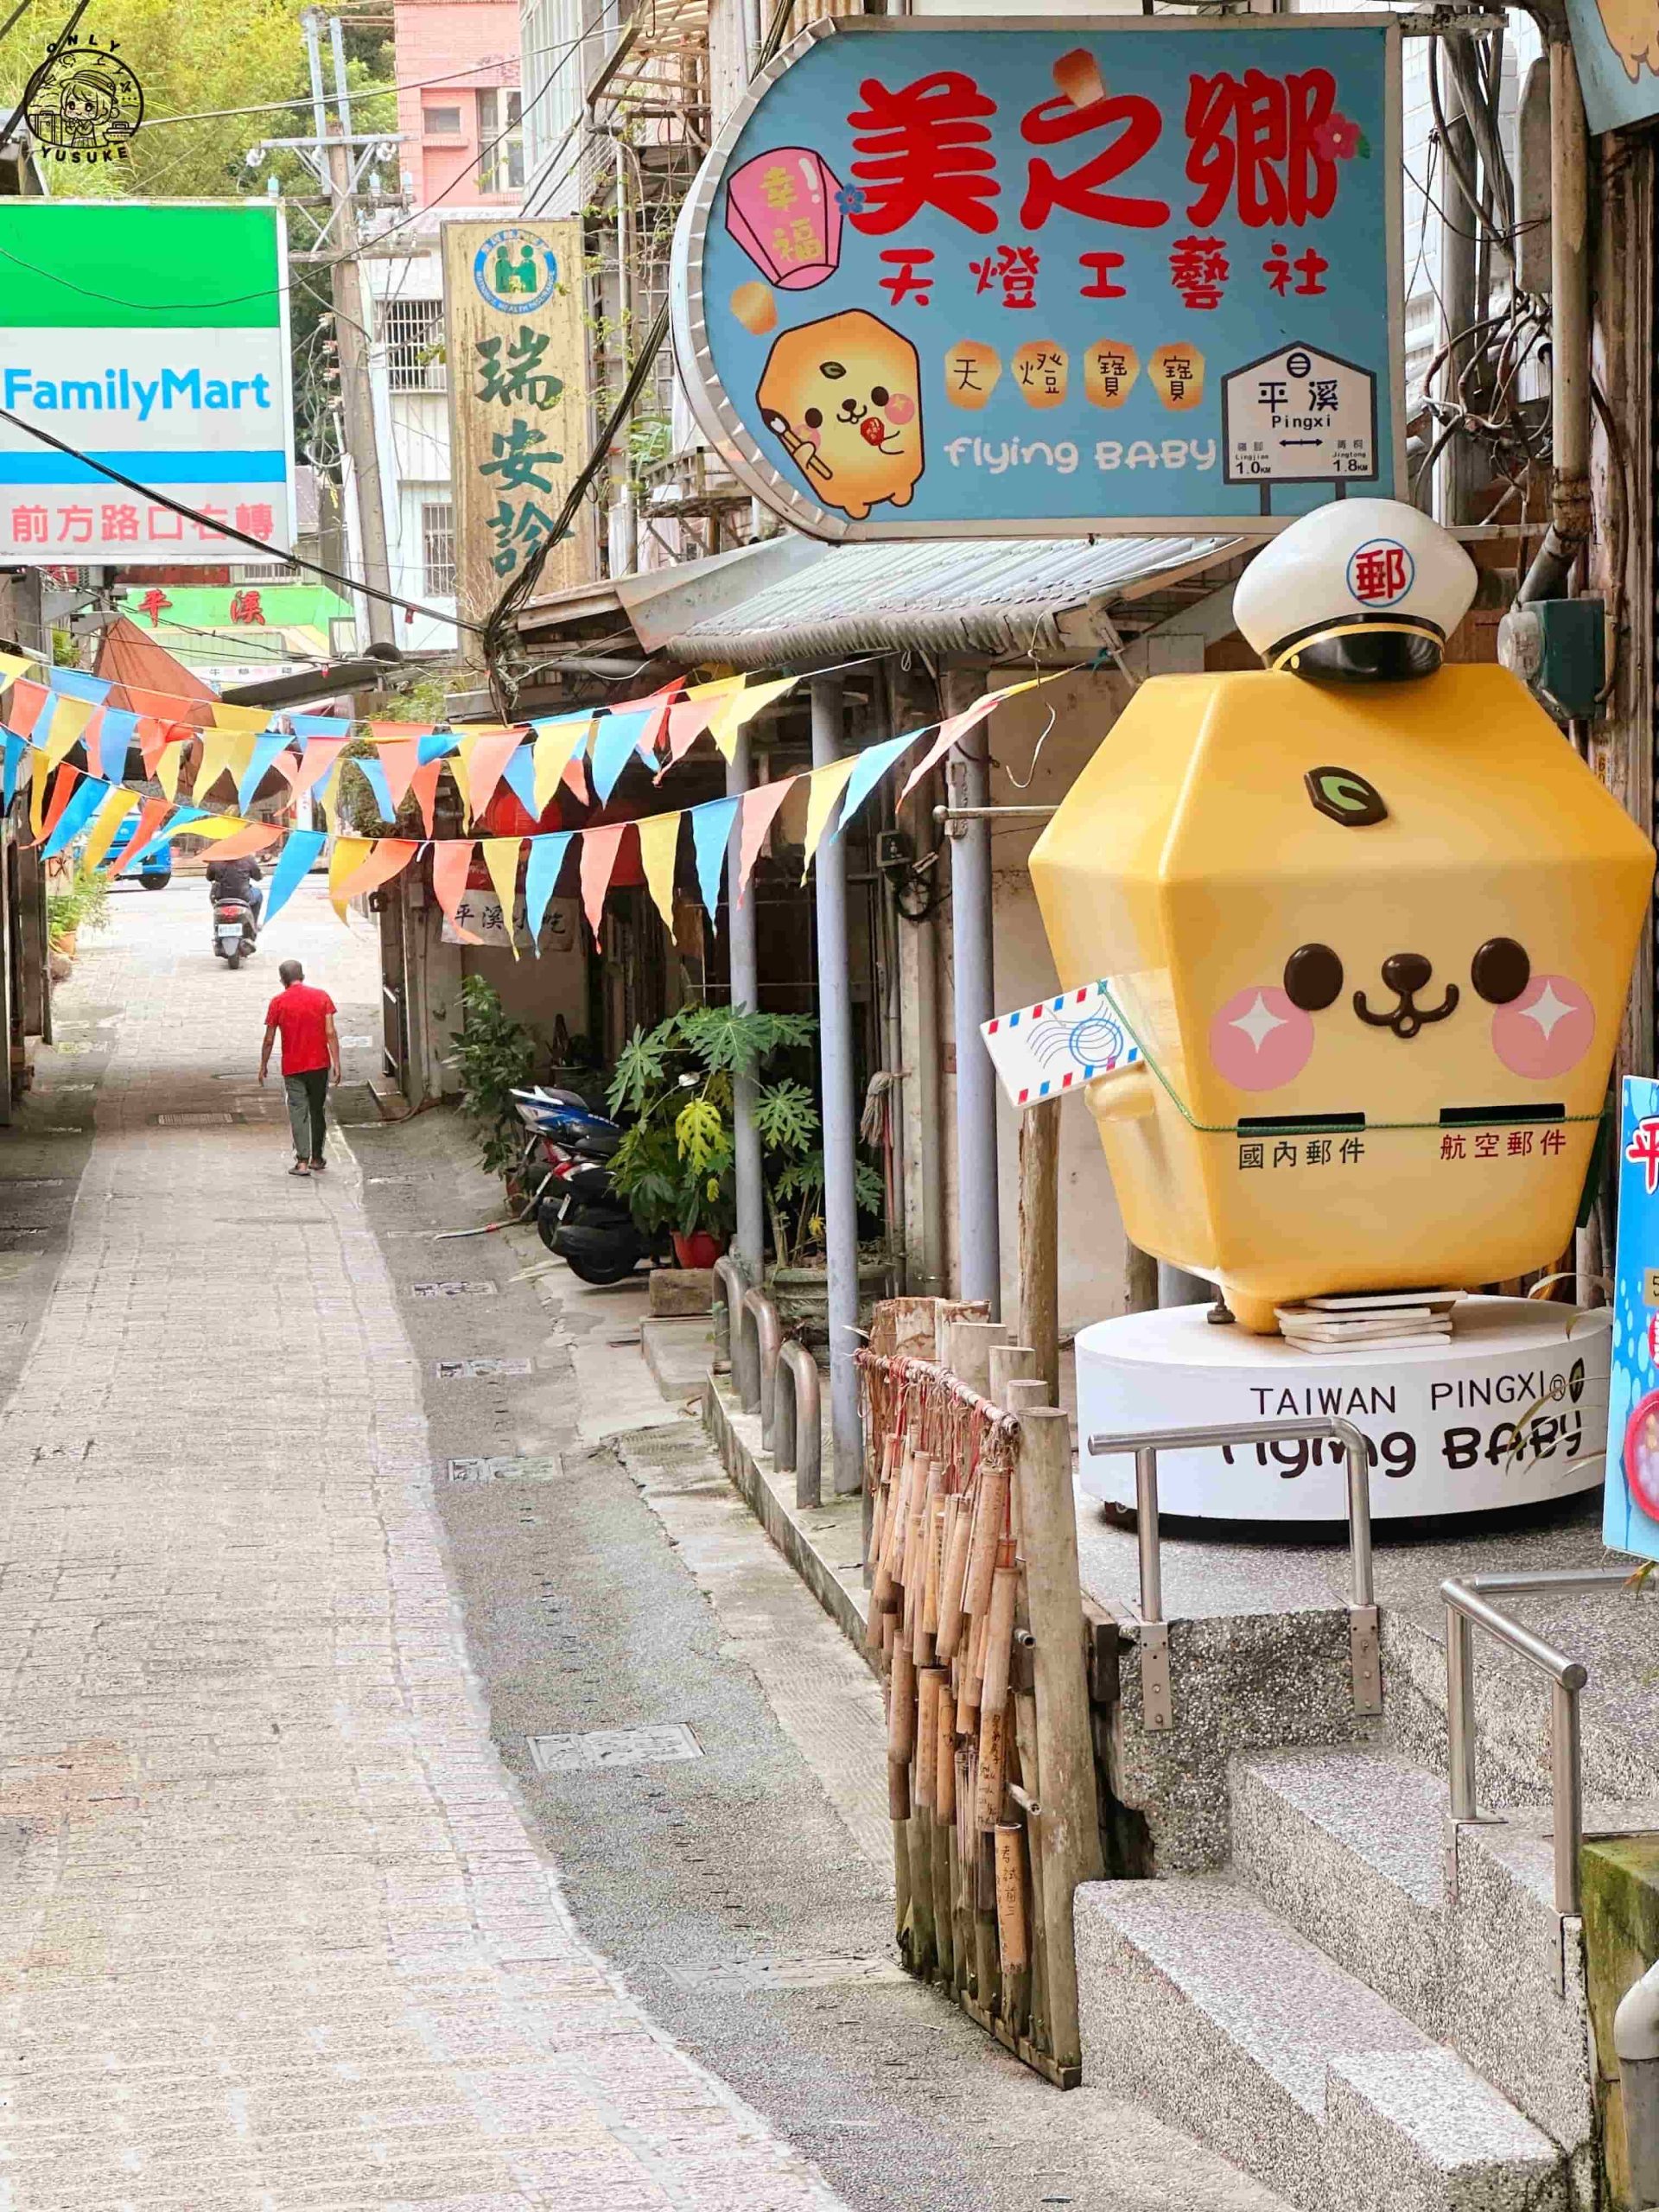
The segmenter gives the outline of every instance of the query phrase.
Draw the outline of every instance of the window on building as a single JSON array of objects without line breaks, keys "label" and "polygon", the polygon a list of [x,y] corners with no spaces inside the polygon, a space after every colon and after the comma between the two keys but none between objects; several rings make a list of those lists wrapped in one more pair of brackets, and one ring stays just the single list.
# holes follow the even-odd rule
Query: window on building
[{"label": "window on building", "polygon": [[429,137],[461,137],[462,129],[461,108],[459,105],[425,107],[423,111],[423,134]]},{"label": "window on building", "polygon": [[451,596],[456,590],[456,576],[454,506],[449,500],[423,500],[420,507],[423,588],[426,596]]},{"label": "window on building", "polygon": [[486,193],[522,192],[524,180],[524,136],[522,127],[522,98],[520,90],[486,88],[479,92],[480,142],[482,153],[480,167],[480,188]]},{"label": "window on building", "polygon": [[387,355],[391,390],[442,391],[447,388],[443,350],[442,305],[438,299],[399,299],[386,300],[381,303],[380,334]]},{"label": "window on building", "polygon": [[582,109],[582,87],[604,48],[601,41],[582,46],[585,25],[582,0],[531,0],[523,11],[522,59],[526,173],[526,212],[565,216],[578,212],[582,198],[582,162],[572,156],[571,140]]}]

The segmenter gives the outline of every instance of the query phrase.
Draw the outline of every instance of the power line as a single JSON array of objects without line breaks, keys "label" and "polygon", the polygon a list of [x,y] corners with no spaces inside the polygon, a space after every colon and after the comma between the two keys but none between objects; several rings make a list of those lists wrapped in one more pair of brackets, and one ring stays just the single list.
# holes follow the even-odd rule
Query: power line
[{"label": "power line", "polygon": [[110,480],[204,527],[212,532],[251,548],[266,561],[279,558],[347,588],[403,610],[483,635],[485,626],[377,588],[311,560],[292,550],[272,545],[172,498],[167,493],[133,479],[0,406],[0,421],[7,422],[32,438],[88,467]]}]

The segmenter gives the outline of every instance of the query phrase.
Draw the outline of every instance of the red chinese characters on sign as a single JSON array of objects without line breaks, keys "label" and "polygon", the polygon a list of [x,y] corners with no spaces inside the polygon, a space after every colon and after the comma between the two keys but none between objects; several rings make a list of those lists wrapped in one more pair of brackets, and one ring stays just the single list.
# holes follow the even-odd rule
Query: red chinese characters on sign
[{"label": "red chinese characters on sign", "polygon": [[1646,1194],[1651,1198],[1659,1188],[1659,1119],[1646,1116],[1639,1122],[1625,1148],[1624,1158],[1644,1168]]},{"label": "red chinese characters on sign", "polygon": [[928,265],[936,258],[931,249],[885,249],[879,257],[883,264],[891,266],[894,272],[878,280],[894,307],[912,295],[918,308],[930,304],[931,274]]},{"label": "red chinese characters on sign", "polygon": [[942,70],[893,91],[870,77],[859,86],[864,106],[848,116],[849,125],[857,133],[850,175],[857,181],[857,203],[849,216],[854,226],[868,233],[890,235],[929,206],[983,236],[995,232],[998,219],[988,202],[999,194],[988,118],[996,112],[995,105],[964,73]]},{"label": "red chinese characters on sign", "polygon": [[1341,132],[1353,128],[1335,114],[1336,83],[1331,71],[1317,68],[1278,78],[1257,69],[1191,79],[1185,124],[1189,147],[1185,174],[1199,193],[1186,210],[1193,224],[1208,227],[1230,208],[1248,228],[1299,226],[1330,213],[1338,193],[1337,160],[1351,151]]},{"label": "red chinese characters on sign", "polygon": [[137,603],[137,611],[149,618],[152,628],[157,627],[162,614],[172,607],[173,603],[165,593],[158,588],[151,587]]},{"label": "red chinese characters on sign", "polygon": [[1028,309],[1035,307],[1035,289],[1041,257],[1033,247],[1001,245],[982,261],[970,262],[970,271],[976,280],[976,295],[990,291],[994,283],[1000,284],[1002,305],[1007,308]]},{"label": "red chinese characters on sign", "polygon": [[1294,286],[1295,294],[1305,296],[1322,294],[1328,289],[1320,280],[1329,269],[1329,262],[1311,246],[1293,263],[1282,241],[1274,241],[1262,265],[1263,272],[1268,276],[1272,291],[1281,297],[1290,290],[1293,273],[1301,278]]},{"label": "red chinese characters on sign", "polygon": [[1079,257],[1079,267],[1094,271],[1093,281],[1080,289],[1079,296],[1092,298],[1116,298],[1127,296],[1127,288],[1115,281],[1115,273],[1126,264],[1123,254],[1109,251],[1093,251]]},{"label": "red chinese characters on sign", "polygon": [[1219,238],[1191,236],[1177,240],[1170,253],[1171,281],[1186,308],[1196,310],[1213,310],[1220,305],[1230,268],[1222,241]]},{"label": "red chinese characters on sign", "polygon": [[265,623],[260,591],[255,589],[242,589],[232,594],[228,609],[231,624],[264,626]]},{"label": "red chinese characters on sign", "polygon": [[[1056,207],[1084,218],[1135,228],[1153,228],[1168,220],[1171,209],[1164,200],[1108,189],[1153,149],[1161,135],[1162,118],[1154,101],[1139,95],[1109,96],[1102,86],[1099,95],[1077,105],[1068,94],[1038,104],[1022,119],[1021,134],[1028,144],[1047,146],[1109,132],[1110,140],[1078,167],[1061,175],[1043,157],[1033,157],[1028,165],[1027,188],[1020,219],[1027,229],[1040,228]],[[1072,54],[1056,65],[1057,76],[1078,57]]]},{"label": "red chinese characters on sign", "polygon": [[1351,562],[1351,582],[1353,596],[1365,603],[1387,603],[1399,598],[1408,587],[1407,556],[1403,546],[1387,541],[1360,548]]}]

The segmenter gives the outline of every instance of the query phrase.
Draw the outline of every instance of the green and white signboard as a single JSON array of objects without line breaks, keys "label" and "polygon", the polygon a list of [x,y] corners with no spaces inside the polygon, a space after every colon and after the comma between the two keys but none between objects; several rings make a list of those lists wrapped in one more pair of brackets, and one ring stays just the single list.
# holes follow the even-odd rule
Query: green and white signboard
[{"label": "green and white signboard", "polygon": [[[249,556],[216,527],[220,522],[283,550],[293,543],[293,438],[284,240],[280,210],[271,204],[12,200],[0,202],[0,565],[57,566],[217,564]],[[200,520],[181,517],[155,493],[194,510]]]}]

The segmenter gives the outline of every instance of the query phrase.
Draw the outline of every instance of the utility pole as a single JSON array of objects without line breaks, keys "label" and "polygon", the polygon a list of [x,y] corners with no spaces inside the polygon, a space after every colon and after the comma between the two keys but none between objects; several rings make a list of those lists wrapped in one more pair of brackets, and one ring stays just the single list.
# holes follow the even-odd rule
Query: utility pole
[{"label": "utility pole", "polygon": [[[339,354],[344,445],[350,458],[365,581],[374,591],[389,594],[391,585],[383,489],[368,361],[368,339],[360,272],[353,137],[340,21],[328,17],[334,67],[335,116],[331,125],[324,94],[321,51],[321,15],[308,8],[302,16],[316,136],[333,208],[332,227],[336,242],[330,263]],[[370,644],[396,646],[392,608],[385,600],[365,595]]]}]

